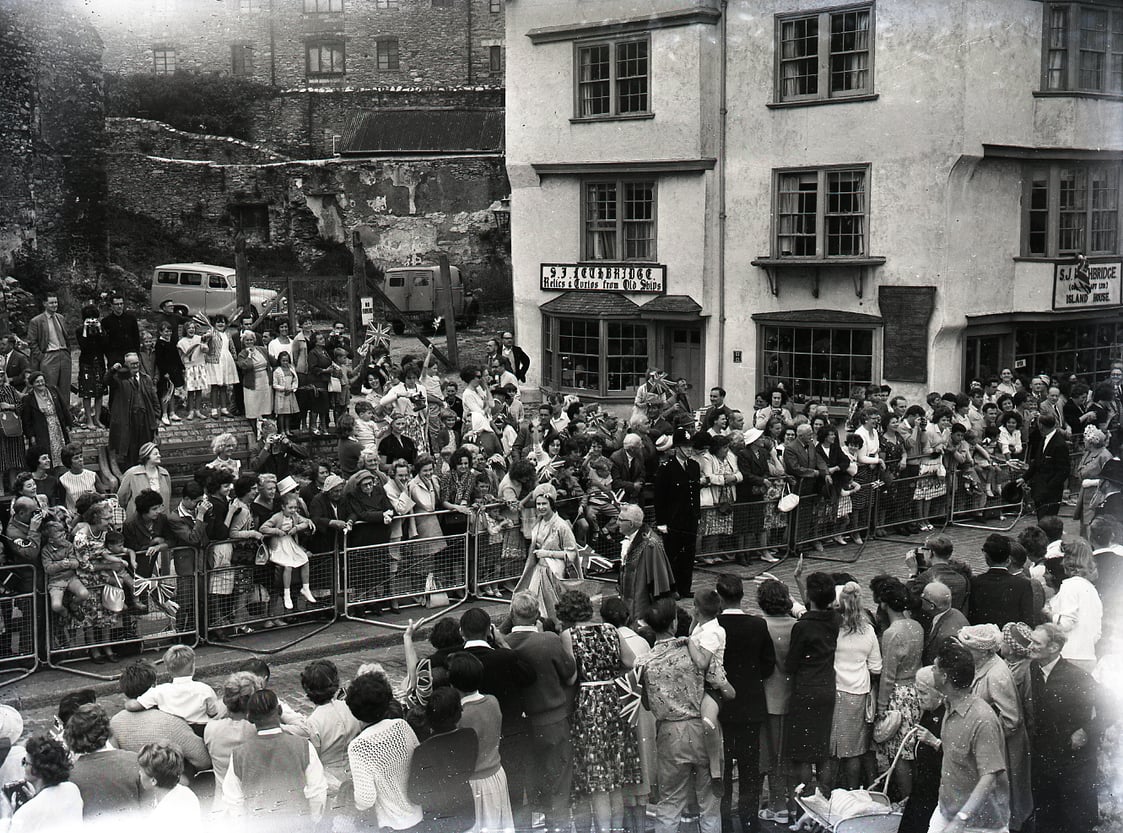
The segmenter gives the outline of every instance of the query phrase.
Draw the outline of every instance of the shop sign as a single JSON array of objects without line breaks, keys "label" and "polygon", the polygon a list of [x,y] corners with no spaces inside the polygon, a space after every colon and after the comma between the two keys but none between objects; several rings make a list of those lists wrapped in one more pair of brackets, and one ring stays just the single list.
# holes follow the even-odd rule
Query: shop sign
[{"label": "shop sign", "polygon": [[1088,263],[1082,259],[1075,263],[1055,264],[1053,310],[1061,310],[1117,306],[1121,304],[1121,284],[1123,280],[1123,261]]},{"label": "shop sign", "polygon": [[541,290],[554,291],[585,290],[660,294],[665,292],[666,265],[656,264],[613,263],[587,263],[583,264],[541,264],[540,284]]}]

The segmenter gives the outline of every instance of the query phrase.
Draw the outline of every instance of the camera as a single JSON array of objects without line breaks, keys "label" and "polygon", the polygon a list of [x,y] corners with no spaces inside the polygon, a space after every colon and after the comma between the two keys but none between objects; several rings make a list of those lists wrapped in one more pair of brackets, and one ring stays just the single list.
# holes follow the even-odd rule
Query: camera
[{"label": "camera", "polygon": [[8,800],[12,807],[13,811],[19,808],[33,797],[32,786],[25,780],[21,780],[4,784],[2,788],[5,796]]}]

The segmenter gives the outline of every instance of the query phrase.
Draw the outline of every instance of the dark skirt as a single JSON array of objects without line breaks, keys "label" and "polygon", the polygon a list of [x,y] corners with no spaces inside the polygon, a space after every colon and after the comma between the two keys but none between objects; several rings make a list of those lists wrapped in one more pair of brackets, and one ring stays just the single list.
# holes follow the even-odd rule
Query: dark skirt
[{"label": "dark skirt", "polygon": [[789,759],[801,762],[818,762],[828,758],[836,693],[833,685],[829,687],[795,687],[791,698],[785,728],[786,737],[784,743]]},{"label": "dark skirt", "polygon": [[77,386],[80,398],[100,398],[105,392],[104,378],[106,374],[106,365],[104,357],[99,354],[91,357],[83,353],[79,362]]}]

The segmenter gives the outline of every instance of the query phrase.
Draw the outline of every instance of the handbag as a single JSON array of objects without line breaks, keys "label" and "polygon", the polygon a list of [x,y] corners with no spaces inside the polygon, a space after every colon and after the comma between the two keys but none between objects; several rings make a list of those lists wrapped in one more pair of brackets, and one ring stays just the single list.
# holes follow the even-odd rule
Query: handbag
[{"label": "handbag", "polygon": [[23,435],[23,426],[21,417],[17,414],[11,411],[0,411],[0,429],[5,437],[19,437]]},{"label": "handbag", "polygon": [[102,589],[102,606],[108,611],[112,613],[119,613],[123,611],[125,607],[125,596],[120,577],[115,573],[110,573],[117,584],[105,584]]},{"label": "handbag", "polygon": [[777,507],[781,513],[789,513],[795,509],[800,503],[800,497],[785,486],[786,493],[778,500]]},{"label": "handbag", "polygon": [[432,608],[446,607],[450,604],[449,595],[445,592],[439,591],[434,572],[429,572],[426,578],[425,585],[425,594],[420,600],[423,607]]},{"label": "handbag", "polygon": [[258,546],[254,556],[254,566],[263,566],[269,563],[269,553],[264,541],[258,543]]},{"label": "handbag", "polygon": [[328,393],[342,393],[342,382],[340,378],[334,375],[329,377],[328,384]]},{"label": "handbag", "polygon": [[896,709],[891,709],[886,712],[874,723],[873,730],[873,738],[876,743],[884,743],[897,734],[903,721],[903,715],[901,711]]}]

